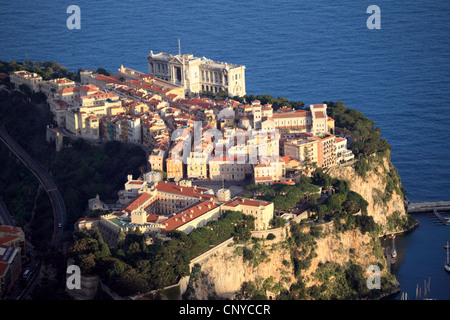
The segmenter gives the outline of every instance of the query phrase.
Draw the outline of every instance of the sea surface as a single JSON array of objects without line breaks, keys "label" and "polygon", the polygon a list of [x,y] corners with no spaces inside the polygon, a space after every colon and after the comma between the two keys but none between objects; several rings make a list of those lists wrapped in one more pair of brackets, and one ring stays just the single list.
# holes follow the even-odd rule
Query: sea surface
[{"label": "sea surface", "polygon": [[[267,94],[303,102],[307,105],[331,101],[342,101],[347,107],[357,109],[374,121],[392,147],[392,161],[398,169],[410,202],[450,200],[450,141],[448,132],[450,121],[450,39],[448,31],[450,16],[448,1],[439,0],[371,1],[299,1],[286,0],[268,1],[207,0],[195,1],[168,0],[164,1],[88,1],[84,0],[58,1],[8,1],[0,0],[0,60],[56,61],[71,70],[104,68],[116,74],[121,64],[147,73],[146,57],[150,51],[178,54],[178,38],[181,44],[181,52],[246,66],[246,90],[248,94]],[[421,250],[442,252],[442,241],[450,239],[450,227],[428,226],[428,216],[420,220],[423,225],[405,238],[407,254],[419,254]],[[425,267],[417,277],[411,278],[417,269],[417,263],[404,258],[395,270],[403,285],[413,287],[428,279],[427,267],[436,261],[420,261]],[[445,274],[442,267],[442,272],[433,273],[430,282],[439,299],[450,299],[449,274]],[[81,29],[69,30],[65,24],[71,13],[66,12],[68,5],[78,5],[81,12]],[[365,13],[370,4],[380,7],[381,29],[368,29],[366,22],[372,13]],[[431,237],[437,230],[443,233],[442,240]],[[420,243],[436,239],[425,249]]]}]

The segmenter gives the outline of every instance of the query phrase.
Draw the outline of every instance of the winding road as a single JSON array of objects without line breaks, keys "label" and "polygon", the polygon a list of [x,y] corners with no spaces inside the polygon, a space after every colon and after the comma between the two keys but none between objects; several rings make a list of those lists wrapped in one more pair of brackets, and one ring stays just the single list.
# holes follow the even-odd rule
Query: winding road
[{"label": "winding road", "polygon": [[63,198],[52,178],[49,173],[45,170],[41,164],[36,161],[9,135],[4,127],[0,125],[0,139],[25,165],[34,174],[46,191],[52,204],[54,217],[54,227],[51,245],[54,247],[58,247],[61,242],[63,231],[64,222],[66,217],[66,210]]}]

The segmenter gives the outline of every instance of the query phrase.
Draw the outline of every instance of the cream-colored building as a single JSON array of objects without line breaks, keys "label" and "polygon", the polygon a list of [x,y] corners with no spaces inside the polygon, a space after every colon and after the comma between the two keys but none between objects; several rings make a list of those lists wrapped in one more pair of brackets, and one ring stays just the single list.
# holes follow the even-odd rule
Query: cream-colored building
[{"label": "cream-colored building", "polygon": [[41,76],[40,77],[37,73],[33,73],[23,70],[21,71],[17,71],[11,74],[10,77],[10,82],[14,83],[15,85],[15,89],[19,89],[19,86],[23,84],[27,85],[31,90],[33,92],[38,92],[40,91],[43,84],[43,80]]},{"label": "cream-colored building", "polygon": [[326,104],[313,104],[315,105],[310,105],[310,110],[312,122],[311,133],[314,135],[324,134],[329,132],[330,129],[328,127],[329,122],[328,121],[328,117],[326,112],[327,106]]},{"label": "cream-colored building", "polygon": [[87,138],[96,139],[100,139],[100,132],[99,130],[100,126],[99,122],[102,117],[108,115],[108,107],[102,106],[93,106],[95,107],[75,108],[69,108],[65,109],[65,126],[68,131],[76,135],[83,136]]},{"label": "cream-colored building", "polygon": [[319,151],[321,151],[321,146],[320,139],[309,134],[302,134],[302,136],[285,142],[283,146],[284,150],[284,156],[289,156],[294,159],[300,160],[303,166],[316,164],[316,166],[319,166],[319,162],[323,160],[320,159]]},{"label": "cream-colored building", "polygon": [[175,55],[163,53],[154,54],[152,50],[147,58],[148,62],[148,74],[183,86],[186,94],[208,92],[215,94],[222,90],[227,90],[230,96],[242,96],[246,94],[245,83],[245,66],[213,61],[204,57],[200,58],[195,57],[191,54]]},{"label": "cream-colored building", "polygon": [[326,134],[320,134],[319,137],[320,141],[319,148],[319,160],[318,164],[320,167],[327,168],[332,166],[336,164],[336,153],[335,140],[335,136],[328,133],[324,133]]},{"label": "cream-colored building", "polygon": [[269,185],[275,182],[283,181],[285,177],[286,171],[286,167],[284,159],[277,157],[275,158],[260,158],[257,164],[253,166],[254,173],[253,178],[254,176],[254,184],[265,184]]},{"label": "cream-colored building", "polygon": [[41,91],[48,96],[53,96],[60,90],[67,88],[75,87],[76,86],[75,82],[66,78],[60,78],[56,79],[52,79],[47,81],[43,81],[41,87]]},{"label": "cream-colored building", "polygon": [[80,97],[91,95],[102,92],[98,87],[91,84],[81,86],[69,87],[58,90],[54,95],[54,99],[63,101],[71,105],[79,104]]},{"label": "cream-colored building", "polygon": [[156,94],[162,97],[167,97],[171,99],[177,99],[181,98],[184,99],[185,95],[185,91],[183,86],[167,80],[163,78],[159,78],[152,75],[142,73],[138,71],[121,66],[118,70],[118,75],[122,78],[126,80],[125,83],[131,88],[133,88],[146,91],[153,94]]},{"label": "cream-colored building", "polygon": [[163,235],[172,230],[177,230],[187,233],[198,227],[205,225],[209,221],[217,219],[220,214],[220,206],[212,190],[184,184],[176,184],[165,182],[153,182],[141,179],[133,180],[132,176],[128,176],[128,180],[125,185],[125,189],[119,192],[119,199],[123,207],[119,210],[96,219],[82,218],[75,223],[75,230],[91,229],[98,227],[105,241],[113,247],[116,243],[120,232],[126,233],[130,230],[138,229],[148,237],[159,234]]},{"label": "cream-colored building", "polygon": [[174,179],[174,181],[178,181],[184,178],[184,167],[182,159],[170,156],[166,159],[166,167],[167,179]]},{"label": "cream-colored building", "polygon": [[300,132],[307,132],[316,135],[323,134],[328,132],[334,134],[334,119],[328,117],[326,112],[327,108],[327,104],[315,104],[310,106],[310,110],[308,111],[300,109],[296,110],[285,108],[280,109],[274,112],[272,116],[275,128],[281,130]]},{"label": "cream-colored building", "polygon": [[210,180],[217,181],[236,181],[245,180],[246,176],[252,174],[252,166],[247,160],[247,156],[237,156],[217,155],[219,156],[212,157],[209,162],[209,174]]},{"label": "cream-colored building", "polygon": [[347,139],[345,138],[340,137],[336,137],[335,142],[336,162],[339,163],[353,160],[354,159],[354,155],[352,151],[348,149],[347,148]]},{"label": "cream-colored building", "polygon": [[209,159],[208,155],[202,151],[191,151],[191,152],[187,160],[187,177],[197,179],[208,179],[208,171],[207,173]]},{"label": "cream-colored building", "polygon": [[160,148],[154,148],[149,156],[149,162],[152,170],[163,171],[164,171],[164,167],[165,157],[166,151]]},{"label": "cream-colored building", "polygon": [[274,214],[274,203],[259,200],[242,198],[236,198],[231,201],[221,206],[222,213],[227,210],[235,211],[239,211],[245,214],[255,216],[255,230],[265,230],[269,228],[270,222],[273,218]]}]

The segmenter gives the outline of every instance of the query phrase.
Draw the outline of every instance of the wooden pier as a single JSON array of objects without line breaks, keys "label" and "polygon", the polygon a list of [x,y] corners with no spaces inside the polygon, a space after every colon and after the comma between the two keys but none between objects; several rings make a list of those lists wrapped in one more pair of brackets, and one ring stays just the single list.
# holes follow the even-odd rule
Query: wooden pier
[{"label": "wooden pier", "polygon": [[434,202],[414,203],[410,203],[407,205],[407,209],[408,213],[432,213],[438,218],[441,223],[445,225],[450,226],[450,218],[445,218],[438,212],[450,212],[450,202],[446,202],[442,201],[443,202]]}]

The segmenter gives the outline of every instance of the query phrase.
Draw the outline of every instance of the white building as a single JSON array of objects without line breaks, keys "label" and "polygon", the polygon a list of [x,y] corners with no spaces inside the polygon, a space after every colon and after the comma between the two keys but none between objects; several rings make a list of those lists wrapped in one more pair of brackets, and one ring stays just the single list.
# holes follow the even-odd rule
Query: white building
[{"label": "white building", "polygon": [[35,73],[28,72],[28,71],[23,70],[21,71],[17,71],[10,75],[10,82],[14,83],[15,85],[15,89],[19,89],[19,86],[23,84],[27,85],[31,90],[33,92],[39,92],[43,84],[43,80],[42,77]]},{"label": "white building", "polygon": [[186,94],[193,93],[209,92],[216,94],[222,90],[227,90],[230,96],[242,96],[246,94],[245,83],[245,66],[213,61],[204,57],[200,58],[195,57],[191,54],[177,55],[168,54],[162,52],[155,55],[152,50],[147,58],[148,62],[148,74],[171,82],[177,84],[183,85]]}]

